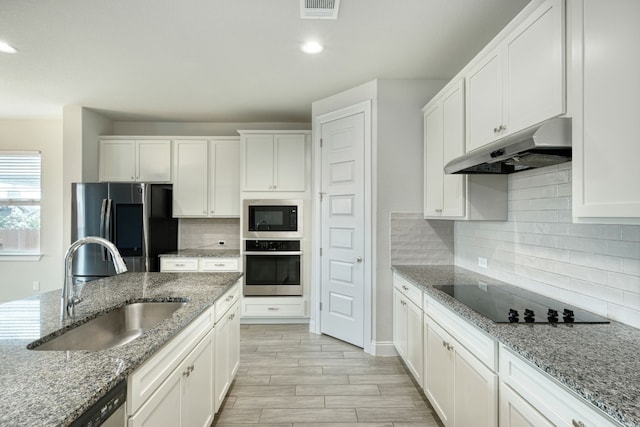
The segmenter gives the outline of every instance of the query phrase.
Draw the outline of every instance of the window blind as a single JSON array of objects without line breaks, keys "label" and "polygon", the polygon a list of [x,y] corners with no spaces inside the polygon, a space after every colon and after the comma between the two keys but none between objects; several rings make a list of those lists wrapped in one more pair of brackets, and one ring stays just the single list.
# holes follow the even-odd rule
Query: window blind
[{"label": "window blind", "polygon": [[39,152],[28,152],[26,153],[0,153],[0,201],[40,201],[41,193],[41,156]]}]

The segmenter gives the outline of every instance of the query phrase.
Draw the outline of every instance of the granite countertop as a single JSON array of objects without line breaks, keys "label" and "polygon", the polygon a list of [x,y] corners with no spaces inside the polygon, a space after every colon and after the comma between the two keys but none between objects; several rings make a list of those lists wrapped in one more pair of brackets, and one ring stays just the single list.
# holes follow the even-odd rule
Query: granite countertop
[{"label": "granite countertop", "polygon": [[614,321],[609,324],[577,324],[570,326],[561,324],[556,326],[545,324],[528,325],[522,324],[498,324],[477,313],[445,293],[432,287],[438,285],[477,285],[479,280],[489,285],[505,283],[455,266],[392,266],[396,272],[423,290],[427,294],[490,335],[532,363],[577,394],[582,397],[625,426],[640,427],[640,330]]},{"label": "granite countertop", "polygon": [[[80,293],[84,300],[76,308],[76,320],[68,320],[62,323],[60,319],[60,291],[53,291],[0,305],[0,398],[0,425],[41,426],[65,426],[69,424],[118,383],[124,379],[162,346],[205,310],[241,277],[242,273],[127,273],[86,283]],[[33,351],[26,348],[28,344],[39,338],[69,326],[89,316],[132,301],[163,301],[186,298],[188,303],[142,336],[122,346],[100,351]]]},{"label": "granite countertop", "polygon": [[164,254],[158,255],[161,257],[230,257],[240,257],[240,249],[179,249],[179,250]]}]

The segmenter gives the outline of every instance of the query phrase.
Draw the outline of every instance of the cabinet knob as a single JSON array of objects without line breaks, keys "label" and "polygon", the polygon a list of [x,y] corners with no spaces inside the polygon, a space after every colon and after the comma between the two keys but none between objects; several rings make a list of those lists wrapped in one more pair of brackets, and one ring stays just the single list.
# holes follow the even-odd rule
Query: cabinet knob
[{"label": "cabinet knob", "polygon": [[363,257],[356,257],[355,260],[357,263],[361,263],[363,259],[361,258]]}]

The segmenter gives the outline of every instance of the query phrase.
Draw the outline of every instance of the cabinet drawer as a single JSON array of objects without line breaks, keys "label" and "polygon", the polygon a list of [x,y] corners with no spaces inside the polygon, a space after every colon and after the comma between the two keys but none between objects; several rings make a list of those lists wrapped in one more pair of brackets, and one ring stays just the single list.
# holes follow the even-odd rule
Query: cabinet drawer
[{"label": "cabinet drawer", "polygon": [[293,297],[283,298],[243,298],[242,309],[242,317],[300,317],[304,316],[304,302],[302,298]]},{"label": "cabinet drawer", "polygon": [[215,322],[217,323],[227,312],[234,303],[239,300],[240,296],[240,283],[239,281],[229,289],[214,303],[215,313]]},{"label": "cabinet drawer", "polygon": [[450,310],[425,294],[424,298],[423,311],[427,314],[446,330],[468,350],[478,358],[484,364],[493,371],[497,371],[497,342],[483,331],[471,324],[454,313]]},{"label": "cabinet drawer", "polygon": [[422,309],[423,303],[423,292],[419,288],[412,284],[401,276],[394,272],[393,275],[393,281],[394,285],[399,291],[410,299],[418,308]]},{"label": "cabinet drawer", "polygon": [[239,262],[238,258],[222,258],[204,257],[199,259],[199,270],[204,272],[221,271],[238,271],[239,266]]},{"label": "cabinet drawer", "polygon": [[160,267],[162,272],[198,272],[198,259],[196,258],[165,257],[161,257]]},{"label": "cabinet drawer", "polygon": [[500,380],[509,386],[538,411],[547,418],[555,425],[577,425],[589,427],[593,426],[604,427],[616,427],[620,425],[590,404],[574,394],[525,360],[521,358],[505,347],[500,345]]}]

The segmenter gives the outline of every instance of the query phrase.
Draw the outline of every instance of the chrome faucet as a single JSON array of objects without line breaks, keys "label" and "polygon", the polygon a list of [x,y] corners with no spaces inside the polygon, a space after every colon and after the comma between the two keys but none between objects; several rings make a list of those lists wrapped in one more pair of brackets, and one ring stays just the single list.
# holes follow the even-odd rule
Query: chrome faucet
[{"label": "chrome faucet", "polygon": [[62,292],[61,319],[64,320],[67,318],[75,316],[75,306],[83,300],[73,292],[73,277],[72,266],[73,258],[78,249],[82,246],[89,243],[99,244],[108,250],[112,258],[114,265],[117,274],[123,273],[127,271],[126,265],[115,245],[111,242],[103,238],[94,236],[87,236],[76,241],[70,245],[65,254],[64,260],[65,278]]}]

